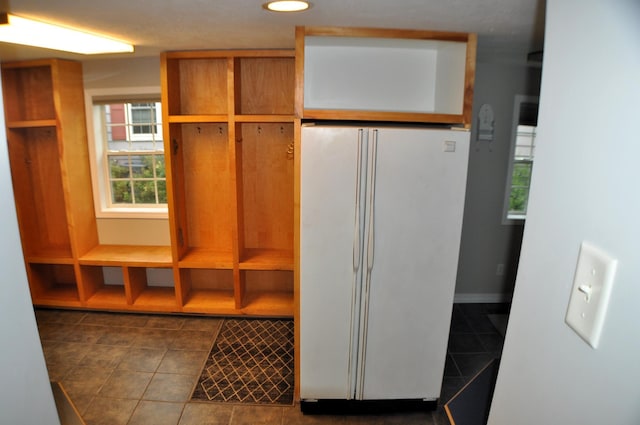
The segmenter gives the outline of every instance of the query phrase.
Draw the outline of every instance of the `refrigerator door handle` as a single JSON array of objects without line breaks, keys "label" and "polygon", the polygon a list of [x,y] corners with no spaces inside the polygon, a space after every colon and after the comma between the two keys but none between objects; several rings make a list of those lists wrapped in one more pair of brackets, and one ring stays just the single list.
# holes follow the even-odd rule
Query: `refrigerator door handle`
[{"label": "refrigerator door handle", "polygon": [[378,132],[378,129],[373,130],[372,151],[370,158],[371,164],[370,185],[369,194],[368,209],[369,213],[368,228],[367,253],[367,261],[368,277],[373,267],[374,259],[374,254],[375,236],[374,238],[375,225],[374,221],[375,215],[375,200],[376,178]]},{"label": "refrigerator door handle", "polygon": [[363,306],[363,311],[361,317],[362,323],[360,327],[358,370],[358,382],[356,392],[356,399],[364,399],[366,355],[367,347],[369,309],[371,277],[374,264],[375,226],[375,209],[374,207],[375,201],[376,177],[378,130],[374,129],[369,147],[368,164],[368,177],[367,190],[368,198],[366,208],[368,212],[367,235],[367,261],[366,274],[364,280],[363,296],[362,300]]},{"label": "refrigerator door handle", "polygon": [[361,190],[362,164],[362,145],[364,137],[364,129],[359,129],[358,131],[356,177],[355,200],[354,236],[353,253],[353,268],[356,272],[360,267],[360,262],[361,256],[360,252],[361,240],[361,229],[360,220],[361,204],[360,200]]},{"label": "refrigerator door handle", "polygon": [[354,234],[353,249],[353,260],[352,301],[350,323],[348,360],[347,383],[348,390],[346,396],[346,400],[351,400],[354,395],[354,388],[358,373],[356,369],[356,360],[353,355],[357,350],[357,342],[354,340],[358,334],[358,303],[357,299],[359,292],[359,283],[361,275],[361,235],[362,231],[361,226],[361,205],[363,148],[363,144],[366,136],[364,129],[358,129],[357,152],[355,202]]}]

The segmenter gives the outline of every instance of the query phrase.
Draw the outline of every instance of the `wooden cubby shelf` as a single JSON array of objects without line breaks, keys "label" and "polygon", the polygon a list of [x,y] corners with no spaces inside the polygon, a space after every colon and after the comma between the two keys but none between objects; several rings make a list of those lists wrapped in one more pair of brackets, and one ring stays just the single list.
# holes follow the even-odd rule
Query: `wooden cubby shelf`
[{"label": "wooden cubby shelf", "polygon": [[249,270],[293,270],[293,250],[280,250],[258,249],[246,249],[239,265],[240,269]]},{"label": "wooden cubby shelf", "polygon": [[80,257],[79,262],[84,265],[121,266],[156,267],[172,267],[171,247],[167,246],[142,246],[120,245],[98,245],[87,253]]},{"label": "wooden cubby shelf", "polygon": [[79,292],[77,286],[73,265],[61,264],[29,263],[27,266],[27,272],[30,279],[30,287],[33,300],[36,304],[47,306],[80,307],[81,303]]},{"label": "wooden cubby shelf", "polygon": [[293,316],[293,164],[294,128],[298,120],[294,105],[295,63],[293,50],[165,52],[161,56],[161,71],[165,128],[165,152],[172,152],[167,161],[167,181],[173,254],[178,270],[175,276],[178,298],[182,311],[221,314],[267,316]]}]

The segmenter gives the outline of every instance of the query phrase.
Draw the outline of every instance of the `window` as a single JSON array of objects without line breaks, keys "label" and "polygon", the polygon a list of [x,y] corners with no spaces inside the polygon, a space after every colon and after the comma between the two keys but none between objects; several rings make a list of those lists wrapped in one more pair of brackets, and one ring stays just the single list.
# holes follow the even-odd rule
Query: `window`
[{"label": "window", "polygon": [[505,223],[523,222],[526,217],[533,164],[534,159],[538,104],[538,98],[517,95],[515,99],[513,133],[506,193],[505,200]]},{"label": "window", "polygon": [[162,114],[161,105],[158,99],[158,92],[145,94],[104,94],[100,91],[87,91],[88,116],[89,134],[93,136],[93,140],[90,144],[96,213],[98,217],[167,217],[167,203],[164,146],[162,138]]}]

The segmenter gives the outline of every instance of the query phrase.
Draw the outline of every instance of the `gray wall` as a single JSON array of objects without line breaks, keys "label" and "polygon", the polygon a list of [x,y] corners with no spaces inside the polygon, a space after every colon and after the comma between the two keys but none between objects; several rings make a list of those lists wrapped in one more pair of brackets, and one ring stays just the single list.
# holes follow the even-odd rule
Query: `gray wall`
[{"label": "gray wall", "polygon": [[[638,162],[640,155],[640,138],[635,124],[638,120],[640,92],[640,3],[636,0],[548,0],[546,42],[538,127],[538,144],[527,223],[525,230],[520,264],[501,365],[489,420],[489,425],[596,424],[636,425],[640,423],[640,367],[640,329],[638,315],[640,295],[639,227]],[[564,323],[580,245],[586,239],[618,259],[618,268],[599,347],[593,350]]]},{"label": "gray wall", "polygon": [[[540,67],[527,66],[524,55],[510,57],[498,57],[479,59],[477,66],[474,99],[474,122],[472,128],[466,198],[456,293],[456,301],[485,302],[509,300],[513,289],[523,226],[502,224],[502,219],[512,132],[514,98],[517,94],[538,96],[539,92]],[[482,104],[490,104],[494,113],[494,138],[492,142],[477,141],[477,122],[478,112]],[[504,274],[497,275],[497,264],[504,264]]]},{"label": "gray wall", "polygon": [[59,424],[57,413],[45,364],[30,297],[20,242],[15,209],[9,206],[13,205],[13,192],[10,173],[6,137],[2,96],[0,91],[0,165],[0,205],[4,206],[0,211],[0,271],[2,269],[0,303],[0,340],[2,344],[0,351],[0,422],[4,424],[21,425],[31,425],[35,424],[50,425]]}]

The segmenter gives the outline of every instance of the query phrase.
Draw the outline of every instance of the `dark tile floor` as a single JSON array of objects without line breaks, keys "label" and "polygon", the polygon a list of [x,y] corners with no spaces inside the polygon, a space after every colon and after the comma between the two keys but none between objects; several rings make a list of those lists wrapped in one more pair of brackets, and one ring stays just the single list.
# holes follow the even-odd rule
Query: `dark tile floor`
[{"label": "dark tile floor", "polygon": [[[449,425],[441,404],[436,411],[404,414],[368,416],[304,416],[298,406],[277,407],[190,402],[189,397],[222,321],[218,318],[149,315],[37,309],[36,316],[46,362],[51,380],[60,381],[88,425],[152,424],[156,425],[223,424],[233,425],[354,424],[402,424]],[[494,357],[499,357],[502,349],[503,338],[489,320],[487,314],[508,313],[508,304],[455,304],[441,401],[445,402]]]}]

